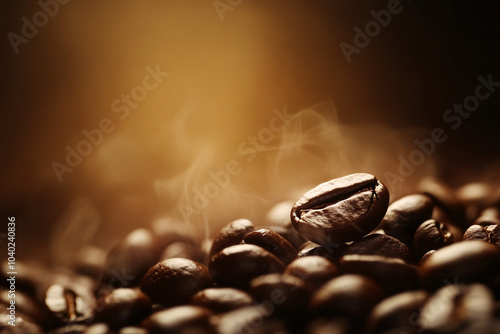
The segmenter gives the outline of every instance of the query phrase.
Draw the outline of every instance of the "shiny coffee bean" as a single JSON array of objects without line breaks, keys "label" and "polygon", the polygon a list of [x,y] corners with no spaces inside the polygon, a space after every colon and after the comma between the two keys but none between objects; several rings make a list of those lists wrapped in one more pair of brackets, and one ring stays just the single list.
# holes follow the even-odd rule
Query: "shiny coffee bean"
[{"label": "shiny coffee bean", "polygon": [[151,267],[143,278],[140,286],[142,291],[150,298],[153,303],[158,303],[168,307],[187,303],[193,295],[199,291],[212,286],[212,281],[206,266],[188,259],[178,258],[163,260]]},{"label": "shiny coffee bean", "polygon": [[284,271],[286,264],[274,255],[261,247],[250,244],[241,244],[224,248],[223,250],[212,257],[209,268],[211,274],[216,284],[222,286],[227,286],[246,289],[252,279],[264,274],[275,273],[280,273]]},{"label": "shiny coffee bean", "polygon": [[239,244],[243,239],[245,235],[253,231],[254,229],[252,222],[247,219],[238,219],[231,222],[225,226],[219,231],[214,240],[209,254],[210,259],[225,248],[231,246]]},{"label": "shiny coffee bean", "polygon": [[282,226],[272,225],[267,228],[269,229],[276,232],[282,236],[284,238],[297,250],[301,248],[302,246],[306,241],[295,229],[290,222],[287,226]]},{"label": "shiny coffee bean", "polygon": [[449,229],[447,224],[442,222],[437,221],[432,219],[429,219],[421,224],[416,231],[414,236],[413,247],[414,254],[416,259],[420,259],[424,254],[431,250],[436,250],[450,244],[454,243],[454,237]]},{"label": "shiny coffee bean", "polygon": [[58,284],[53,284],[46,291],[44,299],[44,303],[50,314],[57,322],[62,324],[71,323],[88,323],[94,316],[94,308],[96,304],[95,298],[93,292],[84,285],[77,284],[73,284],[65,286]]},{"label": "shiny coffee bean", "polygon": [[297,253],[297,258],[301,258],[311,256],[319,256],[324,258],[330,261],[335,264],[338,264],[343,251],[349,245],[345,244],[332,244],[321,246],[308,240],[303,246],[301,250]]},{"label": "shiny coffee bean", "polygon": [[387,235],[393,236],[407,245],[411,245],[413,241],[413,234],[421,223],[431,218],[434,205],[430,197],[422,194],[413,194],[401,198],[390,205],[379,227],[384,230]]},{"label": "shiny coffee bean", "polygon": [[500,273],[500,248],[483,241],[465,241],[457,243],[441,248],[429,256],[419,267],[419,275],[422,286],[428,289],[436,289],[446,284],[461,282],[465,283],[482,282],[486,282],[490,280]]},{"label": "shiny coffee bean", "polygon": [[288,334],[289,332],[286,324],[281,320],[273,318],[274,306],[271,301],[265,301],[265,302],[250,306],[246,306],[230,312],[225,313],[214,319],[215,326],[217,334],[251,333],[254,334]]},{"label": "shiny coffee bean", "polygon": [[141,327],[147,329],[149,334],[179,334],[177,333],[216,334],[210,322],[211,311],[205,308],[197,306],[176,306],[153,314],[147,318],[141,323]]},{"label": "shiny coffee bean", "polygon": [[103,323],[96,323],[86,328],[82,333],[83,334],[113,334],[113,333],[109,327],[109,326]]},{"label": "shiny coffee bean", "polygon": [[[454,333],[458,330],[479,324],[484,324],[493,319],[494,313],[494,300],[492,295],[488,288],[480,284],[473,284],[469,286],[465,285],[450,285],[443,287],[437,291],[427,300],[422,309],[419,317],[418,322],[422,329],[434,333]],[[480,330],[479,333],[487,333]]]},{"label": "shiny coffee bean", "polygon": [[249,291],[252,296],[260,303],[267,301],[269,301],[274,304],[274,314],[286,316],[288,317],[299,316],[307,307],[311,292],[305,282],[301,279],[290,275],[274,274],[270,274],[257,277],[251,281]]},{"label": "shiny coffee bean", "polygon": [[366,277],[359,275],[342,275],[331,280],[324,285],[317,291],[313,295],[310,302],[310,308],[314,315],[320,316],[333,317],[342,316],[362,324],[374,306],[383,298],[384,294],[382,288],[374,281]]},{"label": "shiny coffee bean", "polygon": [[399,258],[406,261],[410,261],[412,258],[409,248],[402,242],[395,238],[388,235],[380,234],[370,234],[356,241],[349,245],[343,250],[342,255],[349,255],[353,254],[364,255],[376,255],[394,258]]},{"label": "shiny coffee bean", "polygon": [[389,201],[389,193],[386,187],[371,174],[358,173],[332,180],[321,184],[311,190],[295,203],[291,213],[291,220],[296,230],[305,238],[319,244],[340,243],[358,239],[373,230],[381,221],[387,209]]},{"label": "shiny coffee bean", "polygon": [[284,272],[285,275],[289,275],[297,277],[305,281],[311,288],[315,289],[320,287],[338,274],[338,269],[331,261],[319,256],[309,256],[307,257],[299,258],[290,263],[286,268]]},{"label": "shiny coffee bean", "polygon": [[209,309],[216,313],[223,313],[252,304],[254,300],[252,296],[246,292],[235,288],[210,288],[199,291],[191,299],[191,305],[201,306]]},{"label": "shiny coffee bean", "polygon": [[420,290],[416,291],[405,292],[386,298],[375,306],[370,315],[367,326],[367,332],[372,333],[384,333],[387,331],[405,327],[406,326],[413,326],[417,329],[419,329],[417,322],[420,310],[430,295],[425,291]]},{"label": "shiny coffee bean", "polygon": [[471,225],[465,232],[463,236],[463,240],[481,240],[487,242],[496,246],[500,247],[500,224],[492,224],[484,223],[480,225]]},{"label": "shiny coffee bean", "polygon": [[276,232],[268,229],[260,229],[255,231],[250,232],[243,237],[243,242],[247,244],[253,244],[261,247],[267,250],[286,263],[289,263],[295,259],[297,255],[297,252],[293,246],[284,238]]},{"label": "shiny coffee bean", "polygon": [[141,320],[151,313],[151,301],[148,296],[136,289],[124,288],[118,288],[100,297],[97,303],[96,310],[95,321],[106,323],[111,329],[117,329],[125,326],[139,324]]},{"label": "shiny coffee bean", "polygon": [[200,247],[191,243],[180,241],[176,241],[167,246],[159,257],[159,261],[161,261],[172,258],[185,258],[197,262],[204,264],[207,262],[207,258],[206,254],[202,251]]},{"label": "shiny coffee bean", "polygon": [[162,250],[158,241],[151,231],[144,229],[136,229],[130,233],[115,246],[109,253],[105,270],[102,281],[105,284],[115,287],[130,287],[137,286],[148,269],[157,262]]},{"label": "shiny coffee bean", "polygon": [[387,295],[391,295],[410,290],[416,290],[418,287],[418,270],[416,266],[411,265],[400,259],[384,257],[375,255],[346,255],[340,260],[339,269],[342,274],[355,274],[365,276],[377,282],[384,290]]}]

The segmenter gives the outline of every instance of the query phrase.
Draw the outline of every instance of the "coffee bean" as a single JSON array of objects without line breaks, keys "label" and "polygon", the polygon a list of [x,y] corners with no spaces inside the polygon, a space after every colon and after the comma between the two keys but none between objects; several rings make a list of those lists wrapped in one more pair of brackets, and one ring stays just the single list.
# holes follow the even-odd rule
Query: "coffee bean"
[{"label": "coffee bean", "polygon": [[464,206],[465,210],[465,218],[468,224],[472,224],[473,221],[478,217],[481,212],[487,205],[491,203],[491,199],[493,194],[493,190],[491,184],[480,182],[474,182],[461,186],[456,192],[457,198],[460,203]]},{"label": "coffee bean", "polygon": [[15,317],[15,326],[8,323],[12,320],[10,311],[3,307],[0,310],[0,332],[3,334],[45,334],[41,327],[28,317],[21,313],[16,312]]},{"label": "coffee bean", "polygon": [[246,306],[230,312],[225,313],[214,319],[217,334],[251,333],[252,334],[269,334],[273,333],[280,334],[287,334],[289,333],[287,325],[282,321],[278,319],[272,318],[274,310],[274,303],[267,301],[262,303],[250,306]]},{"label": "coffee bean", "polygon": [[83,334],[84,332],[88,327],[87,325],[75,324],[69,324],[62,327],[57,328],[50,331],[49,334]]},{"label": "coffee bean", "polygon": [[301,258],[311,256],[319,256],[324,258],[330,261],[335,264],[338,264],[343,251],[349,245],[345,244],[330,244],[322,246],[319,245],[310,241],[309,241],[304,244],[302,249],[297,253],[297,258]]},{"label": "coffee bean", "polygon": [[393,236],[407,245],[411,245],[413,241],[413,236],[416,230],[421,223],[431,218],[434,205],[430,197],[422,194],[412,194],[401,198],[390,205],[379,227],[384,230],[387,235]]},{"label": "coffee bean", "polygon": [[295,259],[297,255],[297,252],[293,246],[284,238],[276,232],[272,231],[268,229],[260,229],[255,231],[250,232],[243,237],[243,242],[247,244],[254,244],[263,248],[270,252],[280,259],[286,263],[289,263]]},{"label": "coffee bean", "polygon": [[285,226],[280,226],[272,225],[268,227],[268,229],[276,232],[282,236],[284,238],[297,250],[301,248],[304,243],[306,243],[306,239],[303,238],[295,229],[290,222],[289,225]]},{"label": "coffee bean", "polygon": [[471,225],[465,232],[463,236],[463,240],[481,240],[487,242],[496,246],[500,247],[500,224],[493,224],[483,223],[480,225]]},{"label": "coffee bean", "polygon": [[143,328],[137,327],[125,327],[119,330],[118,334],[149,334],[147,330]]},{"label": "coffee bean", "polygon": [[187,303],[194,294],[201,290],[212,286],[212,281],[206,266],[188,259],[178,258],[172,258],[160,262],[151,267],[143,278],[140,286],[142,291],[150,298],[153,303],[158,303],[168,307]]},{"label": "coffee bean", "polygon": [[209,309],[216,313],[221,313],[229,311],[252,304],[253,300],[252,296],[246,292],[235,288],[209,288],[200,291],[191,298],[191,304],[204,307]]},{"label": "coffee bean", "polygon": [[238,219],[231,222],[225,226],[219,231],[214,240],[209,254],[210,259],[225,248],[231,246],[239,244],[243,239],[246,234],[252,232],[254,229],[252,222],[246,219]]},{"label": "coffee bean", "polygon": [[400,259],[384,257],[375,255],[346,255],[341,258],[339,268],[341,274],[353,274],[362,275],[374,280],[382,287],[387,295],[393,295],[404,291],[415,290],[418,288],[418,270],[416,266],[411,265]]},{"label": "coffee bean", "polygon": [[465,283],[482,282],[486,282],[490,280],[500,273],[500,248],[483,241],[464,241],[441,248],[429,256],[421,265],[419,269],[419,275],[422,286],[428,289],[435,289],[446,284],[461,282]]},{"label": "coffee bean", "polygon": [[352,327],[346,319],[341,317],[338,317],[334,319],[326,318],[319,318],[314,320],[309,323],[306,329],[306,334],[325,334],[329,333],[340,334],[348,334],[353,332]]},{"label": "coffee bean", "polygon": [[116,330],[117,329],[125,326],[139,324],[142,319],[151,313],[151,301],[148,296],[147,296],[139,290],[126,288],[118,288],[102,296],[97,303],[95,321],[106,323],[111,328]]},{"label": "coffee bean", "polygon": [[109,253],[105,270],[102,281],[105,284],[111,285],[114,287],[130,287],[137,286],[148,269],[157,262],[162,250],[158,241],[151,231],[142,228],[134,230],[130,233],[115,246]]},{"label": "coffee bean", "polygon": [[289,275],[297,277],[305,281],[311,288],[315,289],[321,287],[325,283],[336,276],[338,273],[338,269],[331,261],[319,256],[309,256],[307,257],[299,258],[290,263],[286,268],[284,272],[285,275]]},{"label": "coffee bean", "polygon": [[197,306],[176,306],[153,314],[144,320],[141,324],[141,326],[149,331],[149,334],[176,334],[181,333],[212,334],[216,334],[210,322],[211,311],[205,308]]},{"label": "coffee bean", "polygon": [[378,255],[388,257],[399,258],[406,261],[410,261],[412,258],[409,248],[403,243],[397,239],[388,235],[380,234],[371,234],[353,242],[353,243],[349,245],[342,251],[342,255],[349,255],[353,254],[364,255]]},{"label": "coffee bean", "polygon": [[389,193],[386,187],[372,175],[359,173],[332,180],[321,184],[311,190],[295,203],[291,213],[291,220],[296,230],[305,238],[319,244],[340,243],[358,239],[373,230],[381,221],[387,209],[389,201]]},{"label": "coffee bean", "polygon": [[280,273],[284,271],[286,264],[274,255],[261,247],[250,244],[241,244],[228,247],[212,257],[209,268],[211,275],[218,286],[227,286],[246,289],[252,279],[264,274],[275,273]]},{"label": "coffee bean", "polygon": [[106,252],[102,249],[96,247],[90,246],[86,246],[79,251],[73,264],[73,268],[77,273],[88,276],[95,280],[99,280],[104,270],[106,263]]},{"label": "coffee bean", "polygon": [[414,237],[413,248],[416,259],[420,259],[424,254],[431,250],[436,250],[450,244],[454,243],[454,237],[448,228],[448,224],[431,219],[422,223],[418,228],[415,233]]},{"label": "coffee bean", "polygon": [[113,334],[113,333],[110,328],[106,324],[102,323],[97,323],[90,326],[83,331],[82,334]]},{"label": "coffee bean", "polygon": [[176,241],[167,246],[159,257],[160,261],[172,258],[184,258],[189,259],[193,261],[205,264],[207,263],[207,256],[198,245],[182,241]]},{"label": "coffee bean", "polygon": [[195,229],[194,224],[187,224],[183,221],[168,216],[164,216],[156,219],[152,222],[151,229],[159,244],[159,248],[163,250],[171,244],[175,242],[183,242],[197,245],[201,242],[199,235]]},{"label": "coffee bean", "polygon": [[[47,315],[45,311],[42,307],[38,301],[28,294],[22,291],[15,291],[15,306],[17,315],[22,314],[28,319],[32,320],[38,324],[43,325],[46,320]],[[8,296],[13,294],[7,289],[0,291],[0,304],[2,308],[4,307],[6,308],[10,306],[10,302],[12,299]]]},{"label": "coffee bean", "polygon": [[52,317],[54,318],[62,324],[69,323],[88,323],[94,316],[94,309],[96,302],[92,291],[85,286],[78,284],[72,284],[65,286],[58,284],[52,284],[47,290],[45,294],[44,302]]}]

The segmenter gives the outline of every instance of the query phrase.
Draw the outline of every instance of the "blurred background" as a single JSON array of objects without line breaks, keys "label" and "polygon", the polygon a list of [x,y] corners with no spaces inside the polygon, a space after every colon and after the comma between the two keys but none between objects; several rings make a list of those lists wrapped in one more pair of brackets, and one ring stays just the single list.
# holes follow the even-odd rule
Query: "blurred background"
[{"label": "blurred background", "polygon": [[[87,243],[106,248],[134,227],[149,226],[152,218],[164,214],[173,216],[209,235],[231,219],[244,217],[259,221],[271,205],[284,200],[296,201],[306,190],[332,178],[355,172],[371,172],[388,185],[393,199],[412,191],[421,178],[431,176],[440,178],[452,187],[479,180],[498,185],[500,92],[493,93],[453,130],[443,117],[447,109],[475,93],[479,75],[500,82],[499,3],[495,1],[402,1],[388,23],[347,60],[339,44],[355,46],[356,26],[363,32],[366,24],[374,20],[373,11],[388,10],[388,1],[213,1],[38,1],[1,1],[0,8],[2,41],[1,46],[1,217],[17,217],[17,256],[58,262],[63,248],[67,257]],[[442,128],[447,139],[408,173],[401,174],[401,159],[408,160],[417,147],[414,141],[430,138],[434,128]],[[86,135],[98,129],[102,135],[94,137],[97,144],[85,145]],[[68,165],[68,151],[86,153]]]}]

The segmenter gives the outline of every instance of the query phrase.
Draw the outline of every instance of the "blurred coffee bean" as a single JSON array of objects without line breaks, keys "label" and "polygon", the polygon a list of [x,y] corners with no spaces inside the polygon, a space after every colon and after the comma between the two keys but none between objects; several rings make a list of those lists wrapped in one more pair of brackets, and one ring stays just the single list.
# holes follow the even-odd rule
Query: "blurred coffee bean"
[{"label": "blurred coffee bean", "polygon": [[162,250],[156,238],[150,230],[140,228],[135,230],[130,233],[115,246],[110,252],[108,256],[105,271],[102,282],[116,288],[119,287],[130,287],[137,286],[148,269],[157,262]]},{"label": "blurred coffee bean", "polygon": [[285,275],[289,275],[297,277],[305,281],[311,288],[315,289],[321,287],[325,283],[336,276],[338,273],[338,269],[331,261],[319,256],[309,256],[307,257],[299,258],[290,263],[286,268],[284,272]]},{"label": "blurred coffee bean", "polygon": [[500,273],[500,248],[483,241],[464,241],[441,248],[432,254],[423,262],[419,268],[420,281],[423,287],[430,289],[435,289],[446,284],[461,282],[465,283],[482,282],[486,282],[490,280]]},{"label": "blurred coffee bean", "polygon": [[431,218],[434,205],[430,197],[423,194],[412,194],[401,198],[390,205],[379,227],[384,230],[386,234],[396,238],[406,244],[411,246],[413,240],[413,236],[416,230],[421,223]]},{"label": "blurred coffee bean", "polygon": [[436,252],[436,250],[431,250],[427,252],[419,259],[418,264],[419,266],[432,254]]},{"label": "blurred coffee bean", "polygon": [[322,246],[319,245],[310,241],[307,241],[297,255],[297,258],[312,256],[319,256],[324,258],[330,261],[335,264],[338,264],[343,251],[349,244],[330,244]]},{"label": "blurred coffee bean", "polygon": [[241,244],[225,248],[214,256],[212,257],[209,268],[211,274],[216,284],[246,289],[252,279],[261,275],[272,273],[280,273],[284,271],[286,264],[274,255],[261,247],[250,244]]},{"label": "blurred coffee bean", "polygon": [[387,298],[383,300],[375,306],[370,315],[367,326],[367,333],[384,333],[387,331],[412,326],[416,329],[420,329],[417,322],[419,314],[421,308],[430,295],[425,291],[419,291],[403,292]]},{"label": "blurred coffee bean", "polygon": [[381,221],[387,209],[389,201],[389,193],[386,187],[371,174],[358,173],[332,180],[321,184],[311,190],[295,203],[291,213],[291,219],[294,227],[303,237],[319,244],[340,243],[357,239],[372,231]]},{"label": "blurred coffee bean", "polygon": [[294,204],[293,202],[289,201],[285,201],[283,202],[279,202],[269,209],[264,218],[266,224],[274,226],[281,226],[285,227],[291,225],[290,218],[290,212]]},{"label": "blurred coffee bean", "polygon": [[119,330],[118,334],[149,334],[147,330],[143,328],[138,327],[134,327],[130,326],[132,327],[125,327]]},{"label": "blurred coffee bean", "polygon": [[191,299],[191,305],[201,306],[209,309],[216,313],[224,313],[244,306],[251,305],[254,300],[252,296],[246,292],[235,288],[210,288],[199,291]]},{"label": "blurred coffee bean", "polygon": [[158,263],[151,267],[143,278],[140,285],[142,291],[150,298],[153,303],[158,303],[168,307],[187,303],[193,295],[199,291],[212,286],[212,280],[206,266],[188,259],[180,258],[171,258]]},{"label": "blurred coffee bean", "polygon": [[434,293],[427,301],[422,308],[418,321],[423,330],[431,331],[433,333],[453,333],[462,328],[477,324],[482,324],[486,323],[494,317],[494,300],[492,294],[484,285],[478,284],[474,284],[469,286],[463,285],[450,285],[443,287]]},{"label": "blurred coffee bean", "polygon": [[164,216],[156,219],[152,222],[151,229],[157,240],[160,249],[163,250],[169,245],[175,242],[182,242],[189,243],[196,245],[200,243],[199,235],[196,230],[195,224],[186,224],[185,222],[172,217]]},{"label": "blurred coffee bean", "polygon": [[296,250],[300,249],[307,240],[302,237],[295,229],[290,222],[287,226],[282,226],[272,225],[267,228],[278,233],[279,234],[289,242]]},{"label": "blurred coffee bean", "polygon": [[[37,262],[26,262],[16,259],[16,290],[25,292],[29,295],[36,296],[39,300],[43,300],[43,295],[46,289],[50,285],[50,281],[52,274],[50,269]],[[2,284],[7,284],[6,279],[11,277],[5,273],[9,270],[0,270],[0,276]],[[4,269],[8,268],[8,261],[3,261],[0,268]]]},{"label": "blurred coffee bean", "polygon": [[415,256],[416,260],[420,259],[424,254],[431,250],[436,250],[450,244],[454,243],[454,237],[448,228],[448,224],[429,219],[421,224],[416,231],[414,237],[413,245],[413,249]]},{"label": "blurred coffee bean", "polygon": [[104,270],[106,263],[106,252],[99,248],[91,246],[86,246],[80,250],[76,256],[73,266],[73,268],[76,272],[90,277],[95,280],[99,280]]},{"label": "blurred coffee bean", "polygon": [[243,237],[243,242],[247,244],[253,244],[261,247],[267,250],[286,263],[289,263],[295,259],[297,255],[297,252],[293,246],[284,238],[276,232],[268,229],[260,229],[255,231],[250,232]]},{"label": "blurred coffee bean", "polygon": [[270,274],[257,277],[251,281],[249,291],[252,296],[260,303],[265,301],[269,301],[275,306],[274,314],[290,317],[300,316],[300,315],[307,307],[311,292],[308,287],[302,279],[293,276],[280,274]]},{"label": "blurred coffee bean", "polygon": [[7,290],[0,290],[0,305],[6,308],[10,306],[10,301],[15,299],[15,308],[17,314],[23,314],[24,316],[42,326],[47,317],[46,310],[42,308],[38,301],[26,293],[22,291],[15,291],[14,295],[15,295],[14,299],[10,298],[11,293]]},{"label": "blurred coffee bean", "polygon": [[230,312],[225,313],[215,318],[214,321],[217,334],[251,333],[254,334],[285,334],[289,333],[287,326],[284,322],[278,319],[272,318],[274,311],[274,305],[269,300],[262,303],[250,306],[246,306]]},{"label": "blurred coffee bean", "polygon": [[382,289],[376,282],[366,277],[359,275],[342,275],[331,280],[321,287],[312,297],[310,303],[310,308],[314,315],[319,316],[333,317],[342,316],[354,321],[361,327],[372,309],[384,296]]},{"label": "blurred coffee bean", "polygon": [[380,234],[371,234],[353,242],[353,243],[349,245],[343,250],[342,255],[349,255],[353,254],[364,255],[376,255],[395,258],[399,258],[406,261],[411,261],[412,257],[409,248],[402,242],[395,238],[388,235]]},{"label": "blurred coffee bean", "polygon": [[319,318],[314,320],[309,323],[306,329],[306,334],[347,334],[352,333],[351,327],[348,321],[341,317],[333,319],[327,318]]},{"label": "blurred coffee bean", "polygon": [[227,247],[239,244],[243,239],[246,234],[253,231],[254,229],[252,222],[246,219],[238,219],[231,222],[222,228],[218,233],[214,239],[209,255],[209,259]]},{"label": "blurred coffee bean", "polygon": [[[13,314],[6,308],[2,307],[0,310],[0,333],[5,334],[43,334],[45,333],[40,326],[31,319],[23,314],[19,312]],[[9,324],[12,320],[15,325]]]},{"label": "blurred coffee bean", "polygon": [[493,194],[493,190],[491,185],[486,183],[480,182],[473,182],[462,186],[456,191],[457,199],[461,202],[465,209],[465,218],[468,225],[472,224],[474,220],[478,217],[483,209],[491,203],[491,199]]},{"label": "blurred coffee bean", "polygon": [[136,289],[124,288],[118,288],[101,296],[97,302],[95,318],[96,322],[106,323],[110,328],[115,330],[122,327],[126,326],[139,324],[141,320],[151,313],[151,301],[148,296]]},{"label": "blurred coffee bean", "polygon": [[97,323],[90,326],[81,333],[84,334],[113,334],[113,333],[107,324],[101,323]]},{"label": "blurred coffee bean", "polygon": [[83,334],[84,332],[88,327],[87,325],[77,324],[69,324],[64,326],[54,329],[49,332],[49,334]]},{"label": "blurred coffee bean", "polygon": [[176,334],[183,333],[188,334],[192,333],[201,334],[215,334],[215,331],[210,323],[211,311],[205,308],[197,306],[177,306],[152,314],[141,323],[141,327],[147,329],[149,334]]},{"label": "blurred coffee bean", "polygon": [[483,223],[480,225],[475,224],[470,226],[465,232],[463,236],[463,240],[481,240],[487,242],[496,246],[500,247],[500,224],[494,224]]},{"label": "blurred coffee bean", "polygon": [[161,261],[172,258],[184,258],[189,259],[193,261],[205,264],[207,263],[207,257],[205,253],[201,249],[199,246],[189,243],[181,241],[177,241],[172,243],[166,247],[160,256],[158,261]]},{"label": "blurred coffee bean", "polygon": [[342,257],[339,266],[340,274],[355,274],[365,276],[377,282],[384,290],[387,295],[391,295],[406,291],[418,289],[418,270],[416,266],[411,265],[400,259],[371,255],[347,255]]},{"label": "blurred coffee bean", "polygon": [[44,301],[46,308],[50,311],[50,315],[54,318],[61,324],[72,323],[78,324],[87,323],[94,317],[94,308],[96,304],[95,298],[93,292],[87,287],[83,285],[73,283],[65,286],[58,284],[51,285],[46,291]]},{"label": "blurred coffee bean", "polygon": [[500,208],[496,207],[489,207],[485,209],[484,209],[479,216],[474,222],[474,224],[480,225],[484,225],[484,224],[488,225],[495,224],[500,224]]}]

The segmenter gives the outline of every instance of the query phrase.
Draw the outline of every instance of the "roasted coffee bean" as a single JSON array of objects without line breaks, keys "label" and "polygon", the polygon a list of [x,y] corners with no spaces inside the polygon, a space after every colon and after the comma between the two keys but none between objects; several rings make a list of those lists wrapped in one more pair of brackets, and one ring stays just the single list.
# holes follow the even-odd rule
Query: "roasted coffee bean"
[{"label": "roasted coffee bean", "polygon": [[461,282],[465,283],[480,282],[486,282],[490,280],[500,273],[500,248],[483,241],[475,241],[464,241],[441,248],[429,256],[419,267],[419,275],[422,286],[428,289],[436,289],[446,284]]},{"label": "roasted coffee bean", "polygon": [[211,274],[216,284],[222,286],[224,285],[239,288],[246,289],[253,278],[270,273],[280,273],[284,271],[286,264],[274,255],[261,247],[250,244],[241,244],[225,248],[219,253],[212,257],[209,268]]},{"label": "roasted coffee bean", "polygon": [[101,323],[97,323],[90,326],[83,331],[82,334],[113,334],[113,333],[107,324]]},{"label": "roasted coffee bean", "polygon": [[431,250],[427,252],[419,259],[418,264],[419,266],[432,254],[436,252],[436,250]]},{"label": "roasted coffee bean", "polygon": [[130,233],[113,248],[108,255],[106,267],[103,277],[103,283],[117,287],[130,287],[137,286],[148,269],[157,262],[162,250],[156,238],[151,231],[144,229],[136,229]]},{"label": "roasted coffee bean", "polygon": [[244,291],[233,288],[210,288],[197,292],[191,299],[191,304],[208,308],[209,309],[216,313],[221,313],[230,311],[244,306],[251,305],[254,300],[251,295]]},{"label": "roasted coffee bean", "polygon": [[274,304],[275,309],[274,314],[290,317],[299,316],[307,307],[311,292],[305,282],[301,279],[290,275],[274,274],[270,274],[257,277],[251,281],[249,291],[252,296],[260,303],[267,301],[269,301]]},{"label": "roasted coffee bean", "polygon": [[141,324],[141,326],[149,331],[149,334],[175,334],[182,333],[211,334],[215,334],[215,331],[211,325],[210,322],[211,311],[205,308],[197,306],[176,306],[153,314],[144,320]]},{"label": "roasted coffee bean", "polygon": [[251,333],[254,334],[287,334],[289,333],[287,325],[282,321],[278,319],[272,318],[274,311],[274,304],[270,301],[266,301],[262,303],[250,306],[246,306],[230,312],[225,313],[214,319],[217,334]]},{"label": "roasted coffee bean", "polygon": [[119,330],[118,334],[149,334],[147,330],[143,328],[137,327],[125,327]]},{"label": "roasted coffee bean", "polygon": [[418,288],[418,270],[416,266],[411,265],[400,259],[384,257],[375,255],[345,255],[340,262],[339,269],[342,274],[353,274],[362,275],[374,280],[382,287],[387,295],[393,295],[404,291],[415,290]]},{"label": "roasted coffee bean", "polygon": [[302,249],[298,252],[297,257],[298,258],[306,257],[311,256],[319,256],[324,258],[330,261],[335,264],[338,264],[343,251],[349,245],[345,244],[332,244],[321,246],[315,243],[309,241],[304,244]]},{"label": "roasted coffee bean", "polygon": [[342,316],[357,322],[360,326],[369,314],[373,307],[383,298],[384,294],[382,288],[374,281],[366,277],[359,275],[342,275],[331,280],[321,287],[312,297],[310,303],[310,308],[315,315],[330,317]]},{"label": "roasted coffee bean", "polygon": [[97,303],[95,321],[106,323],[111,328],[116,330],[117,329],[126,326],[139,324],[142,319],[151,313],[151,302],[150,298],[140,291],[136,289],[124,288],[118,288],[100,297]]},{"label": "roasted coffee bean", "polygon": [[0,290],[0,303],[1,307],[10,307],[10,301],[13,300],[9,295],[15,295],[15,309],[17,314],[22,314],[29,319],[37,323],[38,324],[42,325],[46,319],[46,313],[38,301],[26,293],[21,291],[15,291],[15,293],[9,292],[12,290]]},{"label": "roasted coffee bean", "polygon": [[185,222],[179,220],[172,217],[164,216],[154,220],[151,226],[151,230],[155,236],[161,250],[164,250],[166,247],[175,242],[182,242],[189,243],[195,245],[199,245],[200,241],[195,229],[194,224],[185,224]]},{"label": "roasted coffee bean", "polygon": [[484,223],[480,225],[471,225],[465,232],[463,236],[463,240],[480,240],[485,241],[498,247],[500,247],[500,224],[492,224]]},{"label": "roasted coffee bean", "polygon": [[[423,306],[418,321],[421,328],[434,333],[454,333],[458,330],[467,327],[487,324],[494,317],[494,300],[490,291],[484,286],[480,284],[474,284],[469,286],[456,284],[443,287],[434,293]],[[478,333],[488,333],[484,331],[478,331]]]},{"label": "roasted coffee bean", "polygon": [[384,333],[387,331],[400,328],[404,328],[406,326],[413,326],[418,329],[417,323],[419,311],[430,295],[425,291],[420,290],[416,291],[404,292],[385,299],[376,305],[372,311],[369,318],[367,328],[367,333]]},{"label": "roasted coffee bean", "polygon": [[490,184],[485,183],[481,182],[475,182],[466,184],[459,188],[456,192],[457,198],[460,203],[464,206],[465,210],[465,218],[467,223],[470,224],[478,217],[483,209],[489,204],[490,204],[493,193],[493,190]]},{"label": "roasted coffee bean", "polygon": [[329,333],[336,334],[348,334],[353,332],[351,326],[347,320],[341,317],[338,317],[334,319],[326,318],[319,318],[314,320],[309,323],[306,329],[306,334],[325,334]]},{"label": "roasted coffee bean", "polygon": [[417,260],[421,258],[424,254],[431,250],[436,250],[450,244],[454,243],[454,237],[448,228],[447,224],[431,219],[422,223],[415,232],[413,246],[414,253]]},{"label": "roasted coffee bean", "polygon": [[91,246],[86,246],[79,251],[76,257],[75,261],[73,265],[74,270],[78,273],[90,277],[95,280],[99,280],[104,270],[106,263],[106,252],[99,248]]},{"label": "roasted coffee bean", "polygon": [[260,229],[255,231],[250,232],[243,237],[243,242],[247,244],[254,244],[263,248],[270,252],[280,259],[286,263],[289,263],[294,260],[297,256],[297,252],[295,248],[284,238],[276,232],[272,231],[268,229]]},{"label": "roasted coffee bean", "polygon": [[321,184],[311,190],[295,203],[291,213],[291,220],[296,230],[305,238],[319,244],[340,243],[358,239],[371,231],[380,223],[387,209],[389,201],[389,193],[386,187],[371,174],[358,173],[329,181]]},{"label": "roasted coffee bean", "polygon": [[231,222],[225,226],[219,231],[214,240],[209,254],[210,259],[225,248],[231,246],[239,244],[243,239],[246,234],[253,231],[254,229],[252,222],[247,219],[238,219]]},{"label": "roasted coffee bean", "polygon": [[299,258],[290,263],[286,268],[284,272],[285,275],[289,275],[297,277],[305,281],[310,287],[315,289],[320,287],[338,274],[338,269],[331,261],[319,256],[309,256],[307,257]]},{"label": "roasted coffee bean", "polygon": [[342,251],[342,255],[349,255],[353,254],[364,255],[376,255],[395,258],[399,258],[406,261],[410,261],[412,258],[409,248],[404,243],[393,237],[382,234],[370,234],[356,241],[349,245]]},{"label": "roasted coffee bean", "polygon": [[199,263],[206,264],[207,262],[207,255],[202,251],[200,247],[191,243],[181,241],[177,241],[172,243],[166,247],[160,256],[160,261],[172,258],[186,258]]},{"label": "roasted coffee bean", "polygon": [[58,284],[53,284],[46,290],[44,301],[46,307],[50,312],[51,316],[58,320],[61,324],[72,323],[88,323],[94,316],[94,309],[96,302],[92,291],[83,285],[77,284],[73,284],[65,286]]},{"label": "roasted coffee bean", "polygon": [[140,286],[142,291],[150,298],[153,303],[158,303],[168,307],[187,303],[193,295],[199,291],[212,286],[212,281],[206,266],[188,259],[178,258],[163,260],[151,267],[143,278]]},{"label": "roasted coffee bean", "polygon": [[413,236],[416,230],[421,223],[431,218],[434,205],[430,197],[423,194],[412,194],[401,198],[390,205],[379,227],[384,230],[387,235],[393,236],[407,245],[411,245],[413,241]]},{"label": "roasted coffee bean", "polygon": [[484,209],[479,216],[475,221],[474,224],[481,225],[489,225],[500,224],[500,208],[494,207],[489,207],[485,209]]},{"label": "roasted coffee bean", "polygon": [[23,314],[18,312],[12,315],[9,309],[1,307],[0,312],[0,333],[5,334],[45,334],[41,327],[37,324],[31,319]]},{"label": "roasted coffee bean", "polygon": [[273,225],[268,227],[268,230],[269,229],[276,232],[282,236],[284,238],[297,250],[301,248],[307,241],[307,240],[302,237],[295,229],[290,222],[288,226],[279,226]]}]

